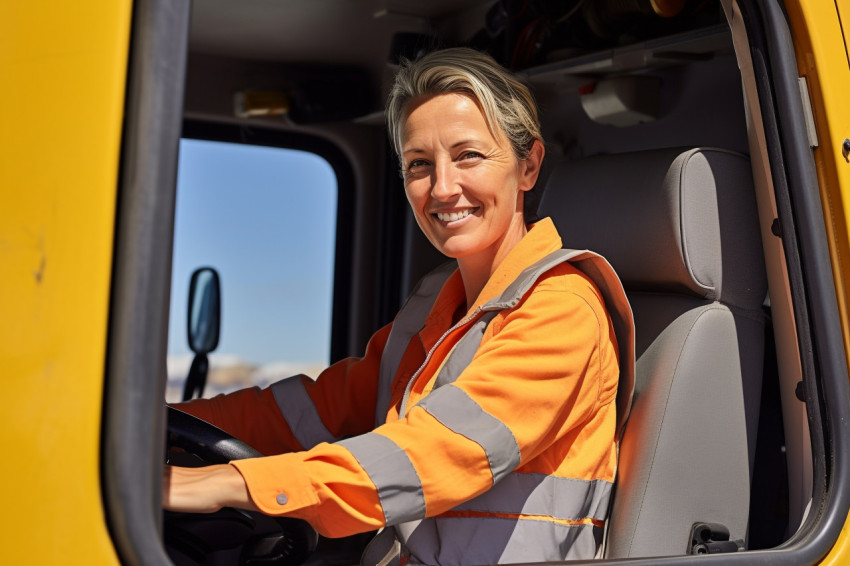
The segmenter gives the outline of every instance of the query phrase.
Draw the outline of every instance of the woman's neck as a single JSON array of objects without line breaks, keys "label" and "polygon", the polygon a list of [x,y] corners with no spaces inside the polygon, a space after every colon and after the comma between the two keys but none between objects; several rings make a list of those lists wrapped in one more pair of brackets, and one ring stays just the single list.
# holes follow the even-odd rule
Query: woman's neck
[{"label": "woman's neck", "polygon": [[498,267],[511,251],[527,233],[527,228],[523,221],[511,229],[495,244],[480,252],[469,256],[458,258],[458,264],[466,295],[466,305],[467,311],[473,306],[489,280]]}]

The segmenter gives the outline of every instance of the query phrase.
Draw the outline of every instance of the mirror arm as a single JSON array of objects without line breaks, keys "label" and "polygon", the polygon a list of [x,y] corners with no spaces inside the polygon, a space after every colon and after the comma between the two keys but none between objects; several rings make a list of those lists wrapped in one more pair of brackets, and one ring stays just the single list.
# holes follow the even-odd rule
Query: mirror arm
[{"label": "mirror arm", "polygon": [[193,359],[188,376],[185,383],[182,400],[184,402],[196,397],[201,397],[204,391],[208,372],[208,359],[205,353],[197,353]]}]

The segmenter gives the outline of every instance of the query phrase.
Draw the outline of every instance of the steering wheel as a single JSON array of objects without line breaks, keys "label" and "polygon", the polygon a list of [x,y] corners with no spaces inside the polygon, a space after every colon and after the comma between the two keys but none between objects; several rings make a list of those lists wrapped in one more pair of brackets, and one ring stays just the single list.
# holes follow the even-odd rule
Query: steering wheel
[{"label": "steering wheel", "polygon": [[227,463],[233,460],[261,457],[261,453],[242,441],[237,439],[221,429],[190,414],[168,405],[167,410],[167,445],[171,447],[177,447],[197,456],[209,464],[220,464]]},{"label": "steering wheel", "polygon": [[[298,519],[269,517],[261,514],[229,508],[211,514],[196,514],[165,512],[164,527],[166,548],[173,562],[178,565],[209,564],[264,564],[294,566],[305,561],[316,548],[319,534],[307,523]],[[179,448],[209,464],[221,464],[235,460],[263,456],[260,452],[211,424],[189,414],[169,406],[167,410],[167,446]]]}]

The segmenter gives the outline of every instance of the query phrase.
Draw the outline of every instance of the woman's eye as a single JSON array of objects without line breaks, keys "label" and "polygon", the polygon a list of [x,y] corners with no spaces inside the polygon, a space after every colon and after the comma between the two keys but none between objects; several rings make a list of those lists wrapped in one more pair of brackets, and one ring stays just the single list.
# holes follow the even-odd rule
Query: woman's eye
[{"label": "woman's eye", "polygon": [[416,159],[407,164],[405,168],[402,173],[403,177],[407,178],[414,177],[418,177],[424,174],[427,170],[429,164],[426,160],[420,159]]},{"label": "woman's eye", "polygon": [[460,157],[461,160],[479,159],[483,158],[483,155],[477,152],[471,151],[469,152],[463,153]]}]

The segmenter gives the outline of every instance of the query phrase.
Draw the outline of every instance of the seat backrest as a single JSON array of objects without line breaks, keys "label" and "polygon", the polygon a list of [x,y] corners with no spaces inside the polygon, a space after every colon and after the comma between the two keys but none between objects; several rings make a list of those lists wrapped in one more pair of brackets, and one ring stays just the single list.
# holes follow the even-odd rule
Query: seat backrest
[{"label": "seat backrest", "polygon": [[540,205],[541,216],[552,216],[567,248],[588,248],[606,257],[622,279],[634,313],[636,329],[636,384],[631,414],[621,445],[617,484],[610,518],[606,557],[627,557],[677,555],[690,552],[690,529],[697,522],[721,523],[729,529],[732,539],[746,539],[751,482],[763,366],[766,280],[750,163],[746,156],[717,148],[655,150],[586,158],[561,164],[551,174]]}]

